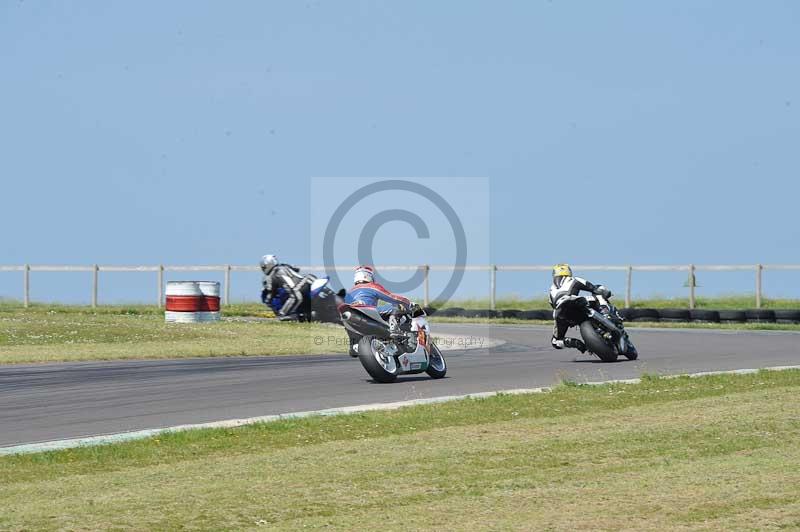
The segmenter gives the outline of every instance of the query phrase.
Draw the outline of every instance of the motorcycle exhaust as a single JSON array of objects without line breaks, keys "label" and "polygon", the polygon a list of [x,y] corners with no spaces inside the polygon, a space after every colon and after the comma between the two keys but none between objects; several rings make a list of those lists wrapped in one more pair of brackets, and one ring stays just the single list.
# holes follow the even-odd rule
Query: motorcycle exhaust
[{"label": "motorcycle exhaust", "polygon": [[603,326],[613,334],[618,337],[622,336],[622,331],[612,322],[602,314],[591,309],[589,314],[590,318],[595,320],[602,324]]},{"label": "motorcycle exhaust", "polygon": [[347,310],[341,314],[343,321],[355,331],[364,336],[376,336],[380,338],[385,338],[389,336],[389,330],[388,325],[382,324],[356,311],[351,310]]}]

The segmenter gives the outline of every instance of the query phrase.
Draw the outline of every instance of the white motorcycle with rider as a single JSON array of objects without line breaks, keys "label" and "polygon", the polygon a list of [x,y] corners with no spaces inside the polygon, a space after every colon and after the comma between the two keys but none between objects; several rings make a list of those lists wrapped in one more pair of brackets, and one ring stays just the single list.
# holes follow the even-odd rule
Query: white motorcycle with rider
[{"label": "white motorcycle with rider", "polygon": [[[429,325],[424,311],[405,297],[391,293],[374,280],[374,269],[368,266],[359,266],[354,274],[354,285],[339,308],[342,321],[350,339],[350,355],[358,357],[367,372],[378,382],[393,382],[399,375],[425,372],[434,379],[443,378],[447,370],[446,361],[430,335]],[[379,307],[379,302],[387,303]]]}]

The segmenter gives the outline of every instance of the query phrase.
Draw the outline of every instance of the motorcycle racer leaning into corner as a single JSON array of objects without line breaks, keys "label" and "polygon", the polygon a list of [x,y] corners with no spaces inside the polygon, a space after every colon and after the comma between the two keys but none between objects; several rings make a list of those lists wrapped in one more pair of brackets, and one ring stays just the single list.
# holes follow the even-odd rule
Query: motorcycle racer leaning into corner
[{"label": "motorcycle racer leaning into corner", "polygon": [[581,291],[586,291],[607,298],[611,298],[611,291],[603,285],[595,285],[585,279],[573,276],[571,267],[567,264],[558,264],[553,267],[553,281],[549,293],[549,300],[554,312],[554,326],[551,344],[555,349],[572,348],[578,349],[583,354],[586,350],[586,346],[582,340],[575,338],[565,338],[569,326],[569,322],[559,318],[560,308],[565,302],[578,298]]},{"label": "motorcycle racer leaning into corner", "polygon": [[279,263],[277,256],[272,254],[267,254],[262,257],[260,264],[264,277],[262,283],[263,287],[261,295],[262,302],[269,306],[270,301],[279,288],[283,288],[288,294],[286,301],[277,313],[279,319],[286,320],[299,319],[298,311],[304,302],[304,292],[307,292],[315,277],[311,275],[300,275],[299,268],[283,263]]},{"label": "motorcycle racer leaning into corner", "polygon": [[[401,316],[411,311],[414,306],[409,299],[392,293],[374,280],[374,269],[369,266],[358,266],[354,274],[354,286],[346,293],[345,302],[353,306],[364,306],[375,307],[382,315],[391,312],[388,320],[390,333],[396,333],[401,323]],[[357,356],[357,338],[350,336],[350,356]],[[379,306],[381,301],[389,304]]]}]

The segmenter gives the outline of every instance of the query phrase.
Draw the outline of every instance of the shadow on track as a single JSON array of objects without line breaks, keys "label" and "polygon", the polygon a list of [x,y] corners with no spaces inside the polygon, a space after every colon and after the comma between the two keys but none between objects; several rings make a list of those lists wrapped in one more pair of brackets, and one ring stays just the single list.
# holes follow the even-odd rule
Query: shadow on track
[{"label": "shadow on track", "polygon": [[383,383],[376,381],[372,379],[364,379],[364,382],[374,385],[386,385],[399,384],[407,382],[430,381],[434,380],[445,381],[449,379],[449,376],[445,376],[440,379],[434,379],[429,376],[425,375],[421,375],[417,376],[407,376],[409,377],[402,376],[398,377],[395,381],[388,383]]}]

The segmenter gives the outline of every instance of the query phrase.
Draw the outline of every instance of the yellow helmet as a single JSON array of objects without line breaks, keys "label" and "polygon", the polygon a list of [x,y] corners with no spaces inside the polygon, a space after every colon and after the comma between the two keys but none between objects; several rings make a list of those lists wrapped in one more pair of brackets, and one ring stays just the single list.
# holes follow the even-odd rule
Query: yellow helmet
[{"label": "yellow helmet", "polygon": [[573,275],[571,268],[567,263],[563,263],[561,264],[557,264],[554,266],[552,272],[554,280],[559,277],[572,277]]}]

